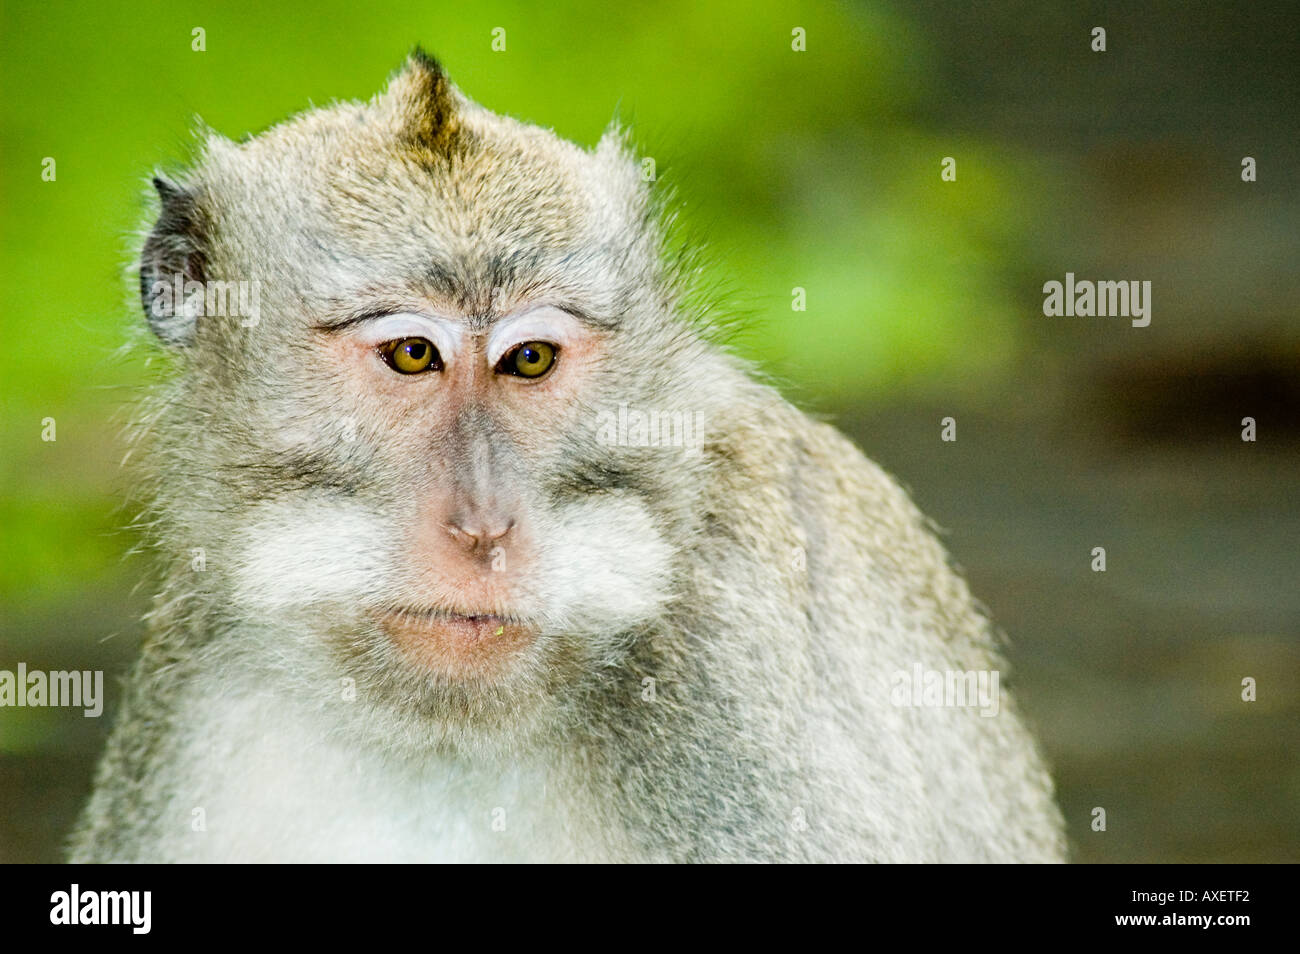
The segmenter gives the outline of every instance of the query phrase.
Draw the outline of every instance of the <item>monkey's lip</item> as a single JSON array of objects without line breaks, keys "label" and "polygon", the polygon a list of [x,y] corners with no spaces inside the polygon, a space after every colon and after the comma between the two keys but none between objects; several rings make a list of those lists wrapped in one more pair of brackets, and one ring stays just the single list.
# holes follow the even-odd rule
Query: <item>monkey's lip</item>
[{"label": "monkey's lip", "polygon": [[409,660],[421,667],[445,676],[455,678],[491,676],[497,674],[508,661],[528,647],[536,637],[538,627],[526,621],[496,614],[466,614],[434,608],[396,607],[379,611],[377,618],[380,627]]}]

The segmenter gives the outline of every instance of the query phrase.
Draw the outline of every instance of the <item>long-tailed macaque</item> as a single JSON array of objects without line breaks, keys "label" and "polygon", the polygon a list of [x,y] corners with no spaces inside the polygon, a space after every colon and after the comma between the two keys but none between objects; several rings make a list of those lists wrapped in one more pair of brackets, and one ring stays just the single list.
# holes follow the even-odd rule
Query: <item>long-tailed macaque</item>
[{"label": "long-tailed macaque", "polygon": [[76,861],[393,860],[1036,862],[1064,859],[1062,824],[1037,747],[1003,688],[997,637],[908,496],[837,431],[800,413],[722,347],[700,312],[653,190],[618,129],[589,151],[472,103],[419,51],[374,100],[314,109],[238,144],[210,134],[190,172],[154,181],[161,204],[138,262],[145,315],[172,369],[141,415],[150,502],[144,521],[163,570],[143,649],[70,853]]}]

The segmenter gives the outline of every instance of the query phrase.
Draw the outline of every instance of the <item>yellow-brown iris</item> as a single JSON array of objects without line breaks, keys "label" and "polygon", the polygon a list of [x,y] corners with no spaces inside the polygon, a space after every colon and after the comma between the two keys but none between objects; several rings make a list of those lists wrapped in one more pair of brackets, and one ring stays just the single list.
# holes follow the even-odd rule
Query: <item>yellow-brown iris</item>
[{"label": "yellow-brown iris", "polygon": [[556,352],[555,347],[545,342],[536,341],[524,343],[507,356],[505,371],[527,378],[538,378],[548,372],[555,362]]},{"label": "yellow-brown iris", "polygon": [[384,349],[385,358],[392,368],[402,374],[418,374],[436,367],[438,356],[437,350],[429,340],[419,337],[408,337],[391,343]]}]

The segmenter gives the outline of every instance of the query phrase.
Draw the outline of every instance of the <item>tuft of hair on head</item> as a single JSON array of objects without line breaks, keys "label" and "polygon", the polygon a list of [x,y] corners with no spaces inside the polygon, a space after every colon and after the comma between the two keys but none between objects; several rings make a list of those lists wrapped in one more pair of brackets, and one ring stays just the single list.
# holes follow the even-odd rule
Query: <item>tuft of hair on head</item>
[{"label": "tuft of hair on head", "polygon": [[376,106],[387,114],[388,120],[401,142],[420,160],[427,163],[445,159],[455,150],[461,129],[458,114],[463,99],[435,58],[418,46],[409,55],[404,64],[375,101]]}]

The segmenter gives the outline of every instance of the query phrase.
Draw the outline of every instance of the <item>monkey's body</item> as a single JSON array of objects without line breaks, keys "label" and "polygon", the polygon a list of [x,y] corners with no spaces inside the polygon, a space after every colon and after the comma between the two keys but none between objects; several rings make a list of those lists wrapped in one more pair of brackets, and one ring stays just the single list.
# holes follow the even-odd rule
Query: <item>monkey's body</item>
[{"label": "monkey's body", "polygon": [[[546,233],[584,280],[576,309],[624,317],[568,348],[551,384],[456,404],[432,461],[410,462],[412,440],[451,392],[456,349],[434,384],[402,384],[400,417],[333,397],[325,406],[362,422],[353,446],[323,458],[312,440],[285,448],[269,437],[292,400],[332,385],[330,365],[309,383],[286,364],[273,373],[254,329],[164,321],[158,333],[198,353],[155,411],[161,446],[158,540],[171,565],[146,646],[73,847],[73,860],[734,861],[1056,861],[1065,857],[1060,817],[1034,743],[1005,693],[995,716],[971,706],[898,706],[896,673],[1001,670],[993,633],[906,494],[835,431],[802,415],[672,315],[678,307],[658,266],[657,239],[626,239],[640,201],[599,202],[600,241],[561,213]],[[534,189],[526,165],[539,133],[474,108],[419,57],[370,110],[415,138],[423,170],[442,149],[461,183],[473,182],[477,149],[493,153],[495,175]],[[357,106],[333,124],[326,110],[239,147],[244,175],[230,177],[235,154],[210,159],[173,222],[203,223],[202,264],[227,280],[247,273],[256,251],[219,234],[233,218],[219,197],[252,168],[275,169],[279,156],[348,134]],[[421,629],[441,652],[393,648],[404,630],[372,613],[418,591],[457,607],[490,605],[502,641],[519,625],[523,647],[482,658],[445,649],[455,627],[482,623],[466,608]],[[326,191],[325,208],[367,191],[346,217],[355,225],[390,192],[408,201],[375,220],[448,258],[448,187],[433,186],[440,212],[414,210],[407,159],[349,190]],[[688,409],[707,424],[697,449],[607,445],[585,436],[593,409],[627,404]],[[438,520],[406,527],[425,491],[459,501],[451,522],[485,575],[447,589],[456,560],[412,561]],[[362,230],[333,251],[334,301],[351,256],[369,263],[365,291],[406,266]],[[486,333],[503,289],[466,265],[457,312]],[[499,501],[513,494],[488,579],[482,529],[463,516],[463,499]],[[534,220],[524,214],[473,230],[480,263],[502,234],[527,252]],[[561,154],[593,182],[587,163],[619,160],[604,144],[595,154]],[[213,478],[185,496],[167,477],[197,471]],[[611,374],[608,355],[631,355],[637,374]],[[195,437],[200,420],[209,430],[182,458],[167,446]],[[281,217],[296,223],[314,212],[286,199]],[[189,547],[207,547],[207,570],[193,571]],[[504,406],[517,416],[547,412],[512,431]],[[278,308],[312,311],[287,290]],[[608,175],[631,190],[632,166]]]}]

